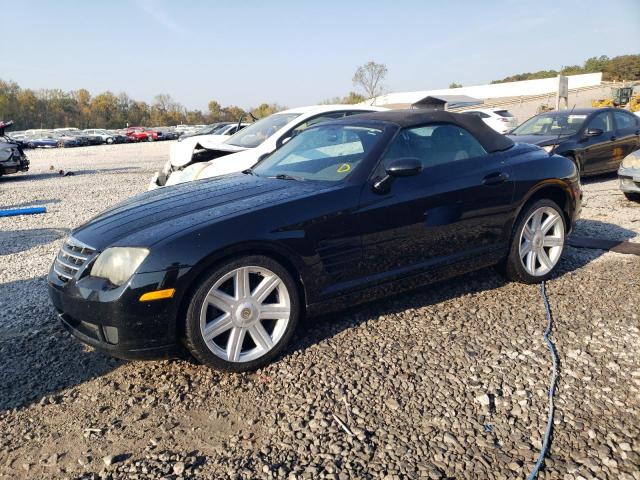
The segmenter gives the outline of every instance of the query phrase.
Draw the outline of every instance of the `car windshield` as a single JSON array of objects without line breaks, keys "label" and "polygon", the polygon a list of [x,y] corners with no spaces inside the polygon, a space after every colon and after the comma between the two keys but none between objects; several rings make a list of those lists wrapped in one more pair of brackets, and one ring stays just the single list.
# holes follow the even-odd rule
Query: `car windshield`
[{"label": "car windshield", "polygon": [[380,140],[382,136],[382,130],[368,127],[335,125],[328,125],[309,129],[296,136],[258,164],[253,171],[256,175],[262,176],[296,180],[312,180],[336,182],[346,179]]},{"label": "car windshield", "polygon": [[254,148],[258,146],[277,131],[302,114],[298,113],[281,113],[272,115],[256,122],[233,135],[225,143],[247,148]]},{"label": "car windshield", "polygon": [[538,135],[542,136],[553,135],[572,135],[578,132],[588,115],[580,114],[572,114],[565,112],[561,113],[545,114],[536,116],[528,120],[511,132],[512,135]]}]

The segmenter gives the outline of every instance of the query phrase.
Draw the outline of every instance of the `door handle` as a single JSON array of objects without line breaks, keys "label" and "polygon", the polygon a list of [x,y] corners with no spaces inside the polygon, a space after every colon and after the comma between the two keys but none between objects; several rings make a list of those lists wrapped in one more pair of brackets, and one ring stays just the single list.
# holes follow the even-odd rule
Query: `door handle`
[{"label": "door handle", "polygon": [[501,172],[495,172],[484,177],[482,183],[485,185],[495,185],[506,182],[509,178],[508,174]]},{"label": "door handle", "polygon": [[617,137],[615,136],[613,136],[609,139],[612,141],[616,141],[617,139]]}]

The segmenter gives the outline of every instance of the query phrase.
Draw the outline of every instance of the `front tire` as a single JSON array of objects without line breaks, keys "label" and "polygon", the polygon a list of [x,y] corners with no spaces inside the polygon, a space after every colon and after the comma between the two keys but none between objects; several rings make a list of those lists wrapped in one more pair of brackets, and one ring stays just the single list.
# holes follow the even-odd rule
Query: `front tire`
[{"label": "front tire", "polygon": [[640,202],[640,193],[632,192],[623,192],[625,196],[628,200],[636,202]]},{"label": "front tire", "polygon": [[506,262],[506,274],[508,279],[524,283],[538,283],[551,277],[558,264],[564,249],[566,228],[564,215],[556,203],[547,199],[541,199],[527,207],[519,217],[513,233],[509,255]]},{"label": "front tire", "polygon": [[280,264],[268,257],[256,255],[238,257],[211,269],[192,297],[187,312],[185,330],[185,344],[194,357],[207,366],[227,372],[237,372],[255,370],[269,363],[283,351],[294,332],[300,317],[300,301],[297,286],[290,273]]}]

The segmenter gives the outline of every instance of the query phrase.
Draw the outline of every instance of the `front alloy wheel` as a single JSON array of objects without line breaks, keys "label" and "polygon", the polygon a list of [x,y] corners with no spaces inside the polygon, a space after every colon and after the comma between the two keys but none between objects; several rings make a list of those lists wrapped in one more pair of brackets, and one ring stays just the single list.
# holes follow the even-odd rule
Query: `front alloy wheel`
[{"label": "front alloy wheel", "polygon": [[299,306],[296,286],[288,271],[268,257],[250,256],[233,261],[214,271],[195,293],[187,315],[186,342],[193,355],[204,363],[222,370],[237,371],[253,370],[267,363],[281,352],[292,334],[297,323]]}]

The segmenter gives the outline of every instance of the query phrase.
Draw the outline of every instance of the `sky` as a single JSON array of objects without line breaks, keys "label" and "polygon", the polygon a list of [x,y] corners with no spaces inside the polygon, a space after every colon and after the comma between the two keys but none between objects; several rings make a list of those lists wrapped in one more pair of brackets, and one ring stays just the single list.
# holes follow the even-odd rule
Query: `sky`
[{"label": "sky", "polygon": [[640,53],[640,0],[481,0],[396,0],[392,1],[362,0],[177,1],[163,0],[56,1],[0,0],[1,12],[0,79],[17,81],[24,88],[88,89],[94,95],[104,91],[125,92],[137,100],[151,101],[156,94],[166,93],[190,109],[206,109],[209,100],[245,108],[264,102],[292,107],[311,104],[353,91],[352,78],[357,66],[372,60],[389,67],[385,85],[388,92],[445,88],[453,81],[466,85],[478,85],[513,74],[578,64],[592,56]]}]

